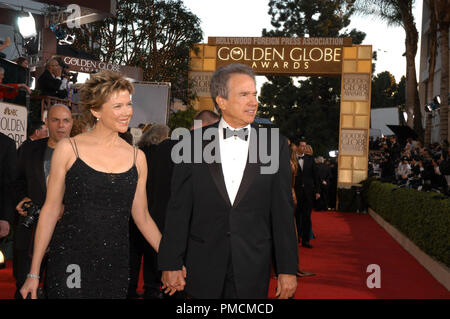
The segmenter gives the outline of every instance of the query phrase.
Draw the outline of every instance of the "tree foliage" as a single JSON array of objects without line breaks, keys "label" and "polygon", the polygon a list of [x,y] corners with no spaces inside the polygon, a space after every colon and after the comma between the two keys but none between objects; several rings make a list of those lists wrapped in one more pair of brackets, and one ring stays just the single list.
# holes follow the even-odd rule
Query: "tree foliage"
[{"label": "tree foliage", "polygon": [[407,124],[415,130],[421,140],[423,141],[424,131],[422,125],[422,118],[419,97],[417,87],[417,79],[415,65],[415,57],[417,53],[418,45],[418,33],[412,11],[415,0],[357,0],[355,4],[356,11],[365,15],[369,15],[377,17],[389,25],[396,26],[401,26],[405,31],[405,37],[406,77],[406,110],[408,114]]},{"label": "tree foliage", "polygon": [[402,77],[401,82],[403,81],[402,86],[400,83],[396,83],[394,76],[388,71],[384,71],[374,76],[372,80],[371,103],[371,108],[382,108],[404,106],[405,102],[404,85],[405,77]]},{"label": "tree foliage", "polygon": [[202,32],[200,26],[200,20],[184,6],[181,0],[136,0],[132,1],[118,0],[116,15],[107,19],[81,26],[81,29],[75,29],[76,35],[74,46],[95,56],[101,60],[117,64],[133,66],[143,68],[143,81],[162,82],[171,82],[172,96],[188,102],[189,98],[187,91],[187,79],[189,59],[189,51],[195,43],[202,42]]},{"label": "tree foliage", "polygon": [[[329,151],[338,149],[340,89],[340,77],[314,77],[297,79],[284,76],[267,76],[268,81],[261,88],[259,113],[261,117],[272,119],[276,126],[280,128],[281,133],[293,140],[305,137],[313,147],[315,155],[323,155],[327,156]],[[298,0],[270,0],[269,5],[269,13],[271,17],[272,30],[263,29],[263,36],[312,37],[353,37],[353,43],[359,44],[363,41],[365,34],[354,29],[350,31],[346,29],[350,23],[350,18],[353,13],[353,1],[340,1],[322,0],[318,1]]]}]

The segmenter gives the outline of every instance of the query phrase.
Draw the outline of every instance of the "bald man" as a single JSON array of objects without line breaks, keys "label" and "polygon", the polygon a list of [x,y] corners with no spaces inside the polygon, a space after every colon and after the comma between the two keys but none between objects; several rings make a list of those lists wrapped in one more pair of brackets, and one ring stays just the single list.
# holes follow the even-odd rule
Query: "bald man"
[{"label": "bald man", "polygon": [[17,199],[16,211],[20,214],[16,228],[14,243],[14,256],[13,271],[16,281],[16,298],[21,298],[19,291],[25,280],[31,264],[31,254],[34,229],[37,223],[35,222],[28,227],[23,224],[27,217],[27,212],[23,206],[24,203],[30,201],[38,207],[42,207],[46,198],[47,181],[50,170],[51,158],[57,143],[64,138],[69,137],[73,123],[72,115],[70,110],[67,106],[60,104],[51,106],[45,123],[48,129],[49,137],[30,142],[24,146],[19,155],[16,187]]}]

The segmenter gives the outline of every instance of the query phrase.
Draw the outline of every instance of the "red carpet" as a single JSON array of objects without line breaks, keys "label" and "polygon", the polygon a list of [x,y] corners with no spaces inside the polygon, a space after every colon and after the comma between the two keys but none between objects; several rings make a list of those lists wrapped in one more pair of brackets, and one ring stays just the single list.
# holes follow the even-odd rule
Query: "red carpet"
[{"label": "red carpet", "polygon": [[[302,269],[316,273],[316,276],[300,278],[295,298],[300,299],[371,299],[375,298],[388,299],[398,298],[405,299],[415,298],[422,299],[450,299],[450,293],[438,282],[386,232],[368,215],[351,213],[321,212],[314,212],[312,217],[313,223],[313,228],[316,239],[312,240],[313,249],[300,247],[300,264]],[[0,299],[12,298],[15,288],[12,272],[12,264],[9,260],[6,268],[0,270]],[[366,273],[367,265],[376,264],[380,266],[381,280],[381,288],[367,288],[366,281],[370,273]],[[275,295],[276,280],[271,279],[269,298]]]},{"label": "red carpet", "polygon": [[[307,271],[314,272],[317,276],[299,278],[295,299],[323,299],[327,298],[340,299],[351,299],[356,298],[365,299],[380,298],[384,299],[399,298],[405,299],[414,298],[426,299],[431,298],[450,298],[450,292],[443,286],[367,214],[324,212],[313,212],[312,218],[313,228],[316,239],[312,240],[313,249],[300,247],[299,254],[301,268]],[[366,273],[367,265],[376,264],[380,266],[381,280],[381,288],[367,288],[366,281],[372,272]],[[270,298],[274,295],[276,280],[271,280]]]}]

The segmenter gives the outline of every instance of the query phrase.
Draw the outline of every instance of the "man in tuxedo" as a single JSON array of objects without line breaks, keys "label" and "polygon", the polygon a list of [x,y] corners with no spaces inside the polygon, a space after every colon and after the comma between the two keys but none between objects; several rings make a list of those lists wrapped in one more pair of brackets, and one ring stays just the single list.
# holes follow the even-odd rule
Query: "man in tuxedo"
[{"label": "man in tuxedo", "polygon": [[57,97],[63,99],[67,98],[68,93],[67,88],[68,79],[62,76],[62,68],[57,59],[55,58],[50,58],[47,62],[45,71],[41,75],[38,79],[37,84],[37,89],[41,91],[43,95],[47,95]]},{"label": "man in tuxedo", "polygon": [[331,168],[325,164],[325,160],[322,156],[318,156],[316,160],[318,176],[319,181],[320,197],[316,202],[316,209],[320,211],[327,211],[328,209],[329,193],[329,189],[331,182],[332,177],[331,172]]},{"label": "man in tuxedo", "polygon": [[315,162],[314,157],[305,153],[307,144],[306,140],[299,140],[297,147],[297,155],[299,166],[295,180],[294,188],[298,202],[295,213],[298,232],[301,237],[302,246],[308,248],[313,248],[310,242],[312,224],[311,219],[311,214],[314,203],[314,197],[316,200],[320,198],[320,184],[319,184],[317,168]]},{"label": "man in tuxedo", "polygon": [[48,112],[48,116],[46,120],[46,124],[49,133],[49,137],[33,141],[25,145],[21,151],[18,161],[17,178],[16,184],[17,202],[16,209],[20,215],[17,223],[14,241],[14,252],[13,273],[16,280],[16,298],[21,298],[19,290],[25,281],[31,264],[31,254],[34,232],[37,221],[32,224],[31,227],[27,227],[23,224],[26,219],[27,213],[23,206],[24,203],[30,201],[38,207],[42,207],[45,201],[47,185],[47,180],[50,170],[51,159],[53,151],[59,141],[64,138],[69,137],[73,122],[71,112],[67,106],[59,104],[51,106]]},{"label": "man in tuxedo", "polygon": [[[196,134],[212,135],[211,140],[205,137],[201,143],[204,151],[215,148],[216,161],[206,161],[205,155],[199,160],[181,162],[174,167],[170,199],[166,214],[165,226],[158,256],[159,266],[163,272],[162,281],[166,292],[173,293],[186,287],[186,293],[192,298],[232,299],[237,298],[261,299],[267,297],[273,256],[278,274],[278,285],[276,293],[278,298],[291,298],[296,291],[297,251],[294,222],[292,217],[293,203],[291,188],[291,176],[287,138],[277,135],[278,131],[268,133],[269,138],[264,139],[261,129],[250,125],[254,120],[258,106],[254,73],[250,67],[239,64],[232,64],[217,69],[211,80],[211,94],[216,107],[222,114],[221,120],[217,123],[194,131],[187,143],[192,151],[196,148]],[[265,145],[279,166],[275,172],[264,174],[264,167],[259,153],[257,160],[252,161],[251,151],[255,145]],[[182,268],[185,264],[186,274]]]},{"label": "man in tuxedo", "polygon": [[10,227],[13,218],[14,211],[12,187],[15,179],[17,158],[15,141],[2,133],[0,133],[0,238],[6,237],[9,233]]}]

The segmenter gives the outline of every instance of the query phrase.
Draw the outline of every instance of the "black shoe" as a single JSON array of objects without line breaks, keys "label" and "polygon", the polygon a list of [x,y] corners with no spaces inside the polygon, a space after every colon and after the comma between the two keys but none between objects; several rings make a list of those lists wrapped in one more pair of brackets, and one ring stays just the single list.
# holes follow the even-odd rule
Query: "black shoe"
[{"label": "black shoe", "polygon": [[313,246],[309,243],[302,243],[302,246],[306,248],[313,248]]}]

